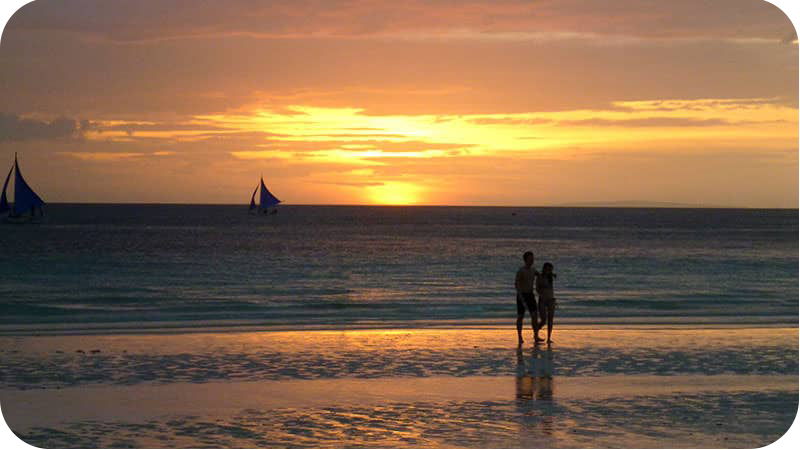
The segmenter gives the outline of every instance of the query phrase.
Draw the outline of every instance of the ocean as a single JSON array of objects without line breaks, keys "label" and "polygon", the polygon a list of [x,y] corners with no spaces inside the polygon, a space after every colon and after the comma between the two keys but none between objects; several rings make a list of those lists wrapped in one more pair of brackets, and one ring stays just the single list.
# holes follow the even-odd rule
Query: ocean
[{"label": "ocean", "polygon": [[527,249],[535,252],[537,269],[547,260],[556,266],[557,324],[753,324],[797,327],[798,323],[798,210],[737,209],[317,206],[285,205],[273,216],[250,216],[245,205],[51,204],[41,224],[0,226],[0,333],[9,334],[97,330],[119,332],[166,328],[205,329],[212,327],[425,327],[513,323],[515,312],[514,276]]}]

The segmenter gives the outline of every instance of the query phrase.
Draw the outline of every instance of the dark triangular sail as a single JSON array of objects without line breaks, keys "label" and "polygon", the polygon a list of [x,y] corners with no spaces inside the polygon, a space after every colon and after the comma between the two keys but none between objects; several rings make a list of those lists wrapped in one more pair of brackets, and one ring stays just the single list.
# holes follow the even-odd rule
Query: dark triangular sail
[{"label": "dark triangular sail", "polygon": [[272,194],[267,188],[262,177],[260,185],[261,190],[260,201],[260,205],[261,209],[265,209],[271,207],[273,207],[282,202]]},{"label": "dark triangular sail", "polygon": [[253,210],[257,208],[256,207],[255,196],[259,188],[258,184],[252,195],[250,204],[249,209],[249,210]]},{"label": "dark triangular sail", "polygon": [[15,157],[15,170],[16,174],[15,178],[14,201],[14,213],[18,215],[25,213],[43,205],[44,201],[33,191],[24,179],[19,168],[18,162]]},{"label": "dark triangular sail", "polygon": [[9,204],[7,200],[7,189],[14,166],[12,166],[8,173],[4,183],[2,193],[0,197],[0,213],[6,212],[10,209]]}]

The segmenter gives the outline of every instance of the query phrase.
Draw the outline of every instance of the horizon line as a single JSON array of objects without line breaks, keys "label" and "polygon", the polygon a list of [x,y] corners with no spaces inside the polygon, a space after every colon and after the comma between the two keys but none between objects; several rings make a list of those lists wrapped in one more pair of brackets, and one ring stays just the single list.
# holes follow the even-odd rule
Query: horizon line
[{"label": "horizon line", "polygon": [[[612,202],[607,204],[601,203],[586,203],[542,205],[478,205],[456,204],[361,204],[335,203],[281,203],[281,206],[315,206],[356,207],[389,207],[396,208],[409,207],[474,208],[581,208],[589,209],[594,208],[641,209],[733,209],[772,210],[798,210],[800,207],[777,207],[743,206],[703,205],[673,203],[669,202],[649,204],[621,204]],[[94,201],[82,202],[59,201],[44,203],[46,205],[151,205],[196,206],[238,206],[247,207],[250,203],[222,203],[142,202],[136,201],[114,202]]]}]

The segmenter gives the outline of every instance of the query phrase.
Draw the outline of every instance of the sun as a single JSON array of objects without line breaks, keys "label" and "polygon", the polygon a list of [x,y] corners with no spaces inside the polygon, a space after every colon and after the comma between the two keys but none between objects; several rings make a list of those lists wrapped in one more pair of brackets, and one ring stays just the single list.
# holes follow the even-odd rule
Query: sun
[{"label": "sun", "polygon": [[401,182],[386,182],[380,185],[367,187],[369,199],[375,204],[386,205],[410,205],[418,203],[420,199],[421,188],[413,183]]}]

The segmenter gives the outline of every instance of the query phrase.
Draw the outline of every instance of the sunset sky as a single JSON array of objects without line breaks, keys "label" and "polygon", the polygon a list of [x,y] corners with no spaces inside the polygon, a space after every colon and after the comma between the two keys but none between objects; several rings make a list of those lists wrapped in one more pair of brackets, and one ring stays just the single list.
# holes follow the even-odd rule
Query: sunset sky
[{"label": "sunset sky", "polygon": [[47,202],[247,203],[262,173],[269,189],[288,204],[556,205],[640,201],[742,207],[798,207],[798,41],[790,19],[776,7],[762,0],[642,0],[358,1],[38,0],[19,9],[7,23],[0,41],[0,167],[4,178],[17,151],[27,180]]}]

